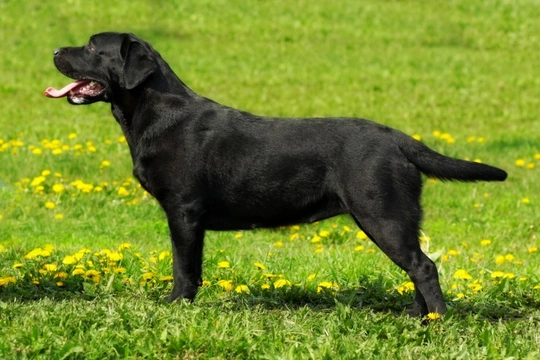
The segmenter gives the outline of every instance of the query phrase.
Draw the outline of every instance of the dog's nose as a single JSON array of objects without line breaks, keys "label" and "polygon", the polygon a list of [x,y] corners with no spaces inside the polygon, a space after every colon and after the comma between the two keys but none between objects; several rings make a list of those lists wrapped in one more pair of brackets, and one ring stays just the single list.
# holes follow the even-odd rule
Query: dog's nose
[{"label": "dog's nose", "polygon": [[61,48],[56,48],[53,53],[54,53],[55,56],[59,54],[62,50]]}]

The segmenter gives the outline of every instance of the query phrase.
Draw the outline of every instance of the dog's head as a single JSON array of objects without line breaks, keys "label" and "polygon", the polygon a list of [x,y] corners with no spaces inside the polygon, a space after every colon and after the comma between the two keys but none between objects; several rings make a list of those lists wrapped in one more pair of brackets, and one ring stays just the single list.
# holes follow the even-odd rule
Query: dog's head
[{"label": "dog's head", "polygon": [[155,54],[150,45],[133,35],[109,32],[93,35],[87,44],[81,47],[67,47],[56,49],[54,53],[54,63],[60,72],[75,81],[59,90],[50,87],[44,91],[44,95],[53,98],[66,97],[71,104],[89,104],[99,101],[111,102],[121,92],[135,89],[149,78],[159,68]]}]

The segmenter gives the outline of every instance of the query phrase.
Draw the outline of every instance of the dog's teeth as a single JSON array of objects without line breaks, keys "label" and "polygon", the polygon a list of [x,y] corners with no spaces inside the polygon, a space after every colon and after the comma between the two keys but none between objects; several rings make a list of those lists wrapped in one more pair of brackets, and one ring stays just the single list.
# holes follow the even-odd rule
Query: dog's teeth
[{"label": "dog's teeth", "polygon": [[89,84],[89,86],[93,86],[95,83],[95,81],[91,81]]}]

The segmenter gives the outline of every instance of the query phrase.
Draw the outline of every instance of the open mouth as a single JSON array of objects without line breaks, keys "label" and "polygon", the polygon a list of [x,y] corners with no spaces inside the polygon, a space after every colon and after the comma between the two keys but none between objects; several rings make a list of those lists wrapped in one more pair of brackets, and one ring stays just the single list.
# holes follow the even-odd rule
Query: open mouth
[{"label": "open mouth", "polygon": [[105,92],[105,88],[103,85],[96,81],[86,79],[82,80],[78,80],[58,90],[52,87],[47,88],[44,92],[44,96],[52,98],[59,98],[67,96],[70,101],[75,104],[82,104],[90,102],[97,101],[97,98]]}]

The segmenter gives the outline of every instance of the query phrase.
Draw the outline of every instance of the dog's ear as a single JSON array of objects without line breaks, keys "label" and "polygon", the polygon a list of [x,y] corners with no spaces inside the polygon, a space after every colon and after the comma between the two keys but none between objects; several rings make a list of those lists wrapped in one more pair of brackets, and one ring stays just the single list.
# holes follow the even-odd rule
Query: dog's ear
[{"label": "dog's ear", "polygon": [[130,90],[135,88],[143,82],[153,73],[157,70],[157,65],[151,50],[145,45],[129,34],[123,40],[121,48],[121,56],[123,60],[123,67],[124,85],[126,89]]}]

